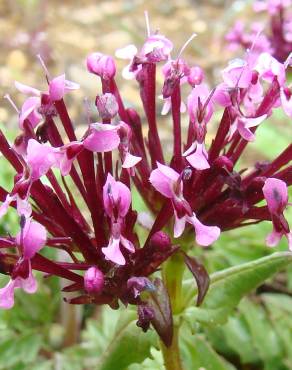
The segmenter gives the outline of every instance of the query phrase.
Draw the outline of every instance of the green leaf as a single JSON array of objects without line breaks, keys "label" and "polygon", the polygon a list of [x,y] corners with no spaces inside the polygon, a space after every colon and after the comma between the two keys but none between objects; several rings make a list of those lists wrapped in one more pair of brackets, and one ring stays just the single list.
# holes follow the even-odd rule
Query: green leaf
[{"label": "green leaf", "polygon": [[270,362],[271,358],[272,359],[278,358],[278,363],[283,354],[283,350],[280,344],[280,342],[276,334],[269,321],[265,311],[263,307],[247,299],[242,301],[239,307],[240,312],[242,313],[251,333],[251,338],[253,345],[260,357],[264,362]]},{"label": "green leaf", "polygon": [[98,364],[98,370],[109,370],[116,369],[123,370],[133,363],[139,363],[149,356],[151,346],[154,341],[154,333],[149,330],[146,334],[139,328],[138,328],[133,320],[133,315],[130,315],[129,320],[126,318],[121,320],[119,324],[112,340],[100,358]]},{"label": "green leaf", "polygon": [[281,342],[284,349],[284,356],[283,354],[284,361],[289,369],[292,369],[292,355],[291,351],[292,335],[292,298],[286,295],[282,294],[262,294],[261,296],[264,302],[269,314],[270,320],[273,326],[274,330]]},{"label": "green leaf", "polygon": [[[211,275],[211,284],[209,290],[201,307],[189,307],[196,292],[189,293],[187,290],[185,294],[185,307],[188,307],[185,313],[186,317],[190,319],[192,323],[196,320],[210,325],[215,324],[220,324],[225,323],[229,315],[243,297],[276,273],[292,262],[292,254],[288,252],[279,252],[263,258],[223,270]],[[186,289],[191,290],[188,284]]]},{"label": "green leaf", "polygon": [[229,363],[222,357],[214,351],[210,345],[203,336],[199,335],[193,337],[190,335],[186,335],[182,337],[182,357],[185,364],[185,369],[196,369],[219,370],[235,370],[234,366]]},{"label": "green leaf", "polygon": [[236,355],[240,357],[241,363],[245,364],[259,362],[260,359],[256,350],[253,345],[250,332],[248,327],[246,323],[241,314],[229,317],[229,319],[225,325],[214,327],[209,327],[205,328],[208,340],[211,342],[213,347],[221,353],[227,354],[232,356]]},{"label": "green leaf", "polygon": [[26,333],[18,337],[14,337],[4,340],[0,342],[0,369],[6,370],[18,365],[18,366],[22,365],[22,368],[24,368],[23,364],[28,364],[33,362],[36,358],[42,343],[42,339],[40,335],[33,333]]}]

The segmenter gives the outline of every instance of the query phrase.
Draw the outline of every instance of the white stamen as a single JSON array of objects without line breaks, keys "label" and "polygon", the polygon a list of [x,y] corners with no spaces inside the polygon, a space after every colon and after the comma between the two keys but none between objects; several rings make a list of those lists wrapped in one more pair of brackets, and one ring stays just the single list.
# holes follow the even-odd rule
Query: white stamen
[{"label": "white stamen", "polygon": [[37,54],[37,58],[38,58],[41,65],[45,73],[48,80],[50,80],[50,74],[47,68],[43,59],[40,54]]},{"label": "white stamen", "polygon": [[144,11],[145,20],[146,26],[147,35],[149,38],[151,34],[150,27],[149,16],[148,11]]},{"label": "white stamen", "polygon": [[260,35],[263,31],[263,28],[259,30],[258,31],[254,39],[250,48],[246,50],[248,51],[247,52],[248,54],[253,51],[254,48],[256,43],[257,42]]},{"label": "white stamen", "polygon": [[193,33],[190,37],[185,43],[182,47],[178,55],[177,60],[180,58],[183,52],[191,41],[198,35],[195,33]]},{"label": "white stamen", "polygon": [[246,68],[249,66],[248,61],[248,57],[251,52],[252,52],[259,37],[263,30],[264,29],[262,29],[258,31],[252,43],[251,47],[246,50],[247,58],[246,58],[247,60],[246,65],[243,67],[236,84],[236,87],[238,87],[239,82]]},{"label": "white stamen", "polygon": [[4,98],[8,100],[11,105],[19,115],[20,112],[18,108],[12,99],[9,94],[5,94],[4,97]]}]

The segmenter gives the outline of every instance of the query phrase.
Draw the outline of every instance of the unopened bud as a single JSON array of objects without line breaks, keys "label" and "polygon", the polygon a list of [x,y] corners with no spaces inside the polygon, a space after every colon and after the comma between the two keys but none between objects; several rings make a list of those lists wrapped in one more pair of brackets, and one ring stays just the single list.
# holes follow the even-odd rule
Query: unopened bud
[{"label": "unopened bud", "polygon": [[201,84],[204,78],[204,73],[202,69],[200,67],[196,66],[191,68],[190,67],[190,72],[188,76],[188,83],[193,87],[194,87]]},{"label": "unopened bud", "polygon": [[118,112],[119,108],[118,104],[114,95],[110,93],[107,93],[102,95],[97,95],[95,103],[99,113],[100,117],[104,120],[109,120],[109,121],[114,117],[115,117]]},{"label": "unopened bud", "polygon": [[104,79],[111,79],[115,76],[116,70],[115,62],[114,61],[112,57],[99,53],[91,53],[87,58],[87,68],[89,72],[95,74]]},{"label": "unopened bud", "polygon": [[169,236],[164,232],[160,231],[157,232],[152,235],[150,242],[151,247],[157,248],[162,250],[164,249],[168,249],[171,245],[171,240]]},{"label": "unopened bud", "polygon": [[104,276],[102,272],[96,267],[95,268],[94,266],[89,268],[86,272],[84,276],[84,286],[85,290],[89,293],[99,293],[102,291],[104,284]]}]

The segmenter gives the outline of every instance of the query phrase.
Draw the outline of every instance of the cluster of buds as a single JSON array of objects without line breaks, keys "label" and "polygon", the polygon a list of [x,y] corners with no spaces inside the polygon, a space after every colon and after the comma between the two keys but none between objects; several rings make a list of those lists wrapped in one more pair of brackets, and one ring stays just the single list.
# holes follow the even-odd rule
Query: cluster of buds
[{"label": "cluster of buds", "polygon": [[285,61],[292,49],[292,4],[291,0],[268,0],[266,1],[254,1],[253,8],[256,13],[267,12],[269,17],[269,30],[263,30],[266,26],[261,22],[255,22],[251,24],[249,32],[246,29],[245,24],[241,21],[236,21],[231,31],[226,36],[230,50],[234,50],[241,46],[245,50],[252,46],[256,37],[258,40],[253,51],[259,54],[264,51],[268,52],[281,62]]},{"label": "cluster of buds", "polygon": [[[144,109],[143,124],[148,124],[148,138],[143,137],[142,120],[134,108],[126,108],[115,81],[117,71],[115,60],[110,56],[94,53],[87,58],[87,70],[101,80],[102,94],[95,97],[95,104],[100,118],[98,122],[89,122],[87,130],[81,138],[77,137],[64,100],[64,94],[79,87],[61,76],[52,79],[46,69],[48,91],[41,91],[16,82],[15,87],[27,96],[22,108],[18,110],[20,134],[11,145],[0,132],[0,151],[16,171],[13,190],[0,188],[0,218],[12,207],[16,209],[20,219],[20,230],[17,236],[5,235],[0,238],[0,271],[10,276],[8,284],[0,290],[0,307],[7,309],[14,305],[14,289],[21,288],[28,293],[34,293],[38,287],[32,271],[61,277],[70,281],[63,291],[77,294],[66,301],[72,304],[105,304],[117,309],[120,303],[137,305],[138,325],[147,330],[150,324],[155,322],[155,312],[144,297],[161,288],[161,283],[151,281],[151,277],[169,257],[176,253],[184,254],[187,267],[191,265],[186,254],[192,246],[185,243],[193,233],[196,244],[203,247],[212,245],[224,231],[264,221],[271,221],[274,229],[267,238],[267,244],[274,247],[283,236],[287,238],[292,249],[291,231],[283,213],[288,203],[287,186],[292,185],[292,143],[271,162],[256,162],[248,169],[234,169],[249,143],[255,140],[257,127],[273,114],[273,109],[282,106],[288,117],[292,118],[292,97],[285,78],[290,60],[280,62],[266,51],[255,57],[248,53],[245,60],[233,60],[222,72],[222,82],[212,89],[208,88],[202,69],[197,66],[189,66],[182,56],[185,44],[177,58],[171,58],[173,46],[170,40],[148,29],[148,37],[139,52],[133,44],[117,51],[117,56],[130,59],[130,63],[123,71],[123,76],[137,80]],[[172,116],[173,153],[164,153],[159,134],[159,115],[157,111],[157,89],[161,90],[164,103],[162,113]],[[132,200],[133,189],[141,195],[153,218],[153,222],[133,209]],[[63,249],[72,260],[49,259],[39,252],[43,247]],[[219,111],[221,118],[210,145],[205,144],[209,126],[216,123]],[[141,243],[136,227],[138,221],[147,226],[148,234],[145,243]],[[164,85],[156,86],[157,63],[163,63]],[[181,121],[189,123],[185,138],[182,133]],[[182,89],[189,90],[185,104],[182,98]],[[84,210],[77,205],[76,196],[83,200]]]}]

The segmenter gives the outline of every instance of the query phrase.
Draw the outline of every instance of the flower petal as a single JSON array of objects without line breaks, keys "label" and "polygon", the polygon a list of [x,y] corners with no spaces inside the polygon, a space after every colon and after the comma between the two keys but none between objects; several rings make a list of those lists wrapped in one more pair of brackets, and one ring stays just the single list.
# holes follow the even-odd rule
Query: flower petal
[{"label": "flower petal", "polygon": [[125,261],[126,262],[124,257],[120,250],[119,243],[120,245],[120,239],[111,238],[110,242],[108,246],[103,248],[102,249],[103,254],[105,255],[107,259],[119,265],[125,265]]},{"label": "flower petal", "polygon": [[107,124],[96,124],[93,126],[92,132],[87,136],[83,142],[85,148],[91,151],[96,152],[106,152],[111,151],[119,146],[120,142],[120,138],[117,131],[117,127]]},{"label": "flower petal", "polygon": [[126,185],[121,182],[115,180],[111,174],[108,174],[106,183],[103,188],[103,199],[105,210],[110,218],[113,216],[113,207],[117,208],[119,217],[125,217],[129,209],[131,202],[131,193],[129,189]]},{"label": "flower petal", "polygon": [[24,227],[23,231],[18,234],[16,238],[17,243],[20,245],[21,241],[21,234],[23,238],[22,242],[23,250],[23,256],[25,259],[29,259],[33,258],[36,253],[44,246],[46,242],[47,234],[45,227],[37,222],[27,219]]},{"label": "flower petal", "polygon": [[152,171],[149,180],[156,190],[166,197],[169,198],[174,198],[173,185],[178,179],[179,175],[176,171],[169,167],[161,164],[158,161],[157,164],[158,168]]},{"label": "flower petal", "polygon": [[192,167],[198,169],[198,170],[202,170],[210,168],[208,161],[207,157],[208,159],[207,153],[204,147],[204,144],[199,144],[198,142],[197,147],[195,153],[192,154],[186,157],[187,161],[191,164]]},{"label": "flower petal", "polygon": [[175,211],[174,215],[175,214],[174,231],[174,237],[177,238],[181,236],[185,228],[186,218],[186,216],[182,217],[183,218],[178,218],[178,217]]},{"label": "flower petal", "polygon": [[17,89],[17,90],[26,95],[30,95],[38,97],[40,97],[41,93],[39,90],[29,86],[21,83],[17,81],[15,81],[15,86]]},{"label": "flower petal", "polygon": [[6,286],[0,289],[0,308],[5,309],[9,309],[13,307],[14,303],[14,292],[15,284],[13,280],[10,280]]},{"label": "flower petal", "polygon": [[57,77],[50,81],[49,86],[49,91],[50,99],[53,101],[57,101],[61,100],[64,96],[65,92],[65,74],[64,74]]},{"label": "flower petal", "polygon": [[133,167],[142,160],[142,158],[138,156],[135,156],[127,152],[125,159],[122,165],[123,168],[131,168]]},{"label": "flower petal", "polygon": [[115,53],[115,55],[117,58],[124,59],[130,59],[130,60],[136,55],[138,51],[135,45],[131,44],[121,48],[117,49]]},{"label": "flower petal", "polygon": [[220,228],[216,226],[207,226],[201,223],[197,218],[194,212],[192,217],[187,216],[187,221],[193,225],[195,229],[196,237],[196,241],[199,245],[204,246],[208,246],[215,242],[219,237],[220,235]]},{"label": "flower petal", "polygon": [[287,186],[285,182],[279,179],[273,178],[268,178],[266,180],[262,190],[265,198],[267,202],[268,207],[271,214],[281,214],[284,210],[288,202],[288,193]]}]

